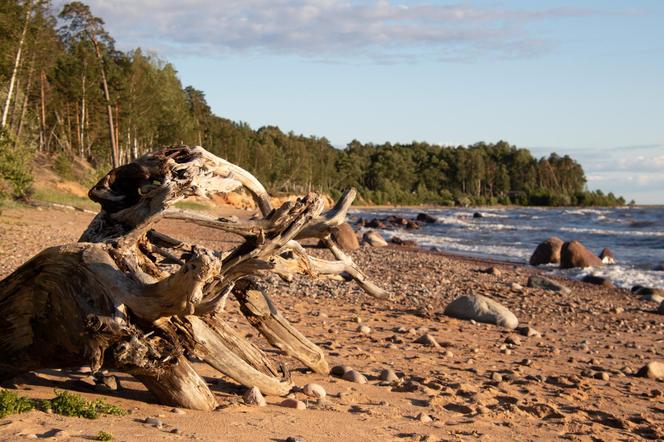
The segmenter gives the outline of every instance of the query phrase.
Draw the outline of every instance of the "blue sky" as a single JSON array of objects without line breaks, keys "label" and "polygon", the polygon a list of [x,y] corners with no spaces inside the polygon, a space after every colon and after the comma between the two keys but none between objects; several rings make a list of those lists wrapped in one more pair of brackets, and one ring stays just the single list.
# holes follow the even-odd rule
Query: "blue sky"
[{"label": "blue sky", "polygon": [[104,18],[120,49],[139,47],[152,50],[175,65],[184,84],[203,90],[214,113],[258,127],[276,123],[282,130],[327,137],[335,146],[343,146],[354,138],[367,142],[406,142],[417,140],[453,145],[504,139],[541,156],[555,151],[576,157],[585,168],[590,187],[614,192],[641,203],[664,203],[664,0],[546,1],[449,1],[215,0],[88,0],[94,13]]}]

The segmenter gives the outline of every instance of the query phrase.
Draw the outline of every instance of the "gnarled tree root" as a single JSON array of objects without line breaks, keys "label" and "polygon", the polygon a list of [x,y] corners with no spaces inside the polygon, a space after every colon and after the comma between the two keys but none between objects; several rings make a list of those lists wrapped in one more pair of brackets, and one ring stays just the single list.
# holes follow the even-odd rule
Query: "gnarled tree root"
[{"label": "gnarled tree root", "polygon": [[[121,370],[138,378],[161,403],[207,411],[216,407],[216,399],[187,358],[197,357],[243,386],[257,387],[265,394],[287,395],[294,386],[286,367],[276,367],[258,347],[240,336],[222,320],[226,298],[233,293],[245,317],[273,346],[320,374],[330,372],[323,351],[293,327],[278,311],[257,277],[271,272],[288,280],[299,274],[311,277],[351,277],[371,296],[386,296],[331,239],[331,229],[343,223],[356,192],[348,190],[333,208],[323,213],[322,199],[313,193],[274,209],[262,184],[246,171],[198,147],[176,146],[157,151],[111,171],[90,190],[89,197],[101,205],[101,210],[82,235],[79,243],[46,249],[0,282],[0,381],[24,372],[48,368],[62,368],[89,364],[94,371],[106,368]],[[189,196],[232,191],[243,186],[256,201],[263,218],[243,222],[169,210],[173,203]],[[158,233],[153,228],[164,215],[242,236],[245,242],[231,250],[212,250]],[[336,258],[330,261],[309,256],[298,241],[307,238],[320,238]]]}]

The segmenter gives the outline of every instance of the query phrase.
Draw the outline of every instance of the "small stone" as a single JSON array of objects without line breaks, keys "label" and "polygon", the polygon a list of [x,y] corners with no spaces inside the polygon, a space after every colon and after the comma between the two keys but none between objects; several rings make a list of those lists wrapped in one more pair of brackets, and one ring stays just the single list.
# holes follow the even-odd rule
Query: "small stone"
[{"label": "small stone", "polygon": [[501,276],[502,273],[501,273],[499,269],[493,266],[485,269],[481,270],[482,273],[490,274],[496,276]]},{"label": "small stone", "polygon": [[302,392],[307,396],[315,398],[326,398],[326,391],[321,385],[313,383],[309,383],[304,386]]},{"label": "small stone", "polygon": [[521,341],[519,337],[517,336],[509,336],[505,339],[505,343],[517,346],[521,345]]},{"label": "small stone", "polygon": [[181,430],[177,428],[173,428],[170,432],[171,434],[175,434],[179,435],[183,433],[182,432]]},{"label": "small stone", "polygon": [[541,333],[535,329],[529,326],[522,326],[524,327],[519,327],[515,330],[523,336],[530,337],[541,337]]},{"label": "small stone", "polygon": [[517,283],[511,283],[510,286],[511,290],[516,291],[522,291],[524,287]]},{"label": "small stone", "polygon": [[381,371],[379,378],[381,381],[390,382],[394,382],[399,381],[400,378],[397,375],[395,371],[391,368],[386,368]]},{"label": "small stone", "polygon": [[597,379],[605,381],[609,381],[610,377],[610,375],[606,372],[597,372],[596,374],[595,372],[594,378]]},{"label": "small stone", "polygon": [[148,424],[160,429],[163,427],[163,423],[160,418],[152,417],[148,417],[144,419],[144,423]]},{"label": "small stone", "polygon": [[365,325],[362,325],[358,327],[357,330],[358,331],[364,334],[367,334],[371,333],[371,328]]},{"label": "small stone", "polygon": [[591,284],[609,288],[614,287],[612,283],[609,278],[604,277],[591,274],[587,275],[582,278],[582,282],[585,282]]},{"label": "small stone", "polygon": [[427,333],[415,340],[415,344],[416,343],[428,346],[437,347],[441,347],[433,336]]},{"label": "small stone", "polygon": [[351,370],[352,370],[351,367],[344,365],[338,365],[331,368],[331,374],[337,376],[341,377],[347,372]]},{"label": "small stone", "polygon": [[109,376],[100,373],[94,377],[97,384],[97,389],[114,391],[118,390],[118,385],[117,378],[111,375]]},{"label": "small stone", "polygon": [[528,280],[527,286],[533,288],[538,288],[555,292],[563,294],[570,294],[571,290],[568,288],[557,282],[539,275],[531,275]]},{"label": "small stone", "polygon": [[279,404],[283,407],[295,409],[299,410],[303,410],[307,408],[305,403],[302,401],[290,398],[288,398],[284,400]]},{"label": "small stone", "polygon": [[651,361],[644,366],[637,372],[637,376],[650,378],[653,379],[657,379],[664,378],[664,363],[657,361]]},{"label": "small stone", "polygon": [[420,412],[416,418],[419,421],[423,423],[428,423],[432,422],[432,418],[428,414]]},{"label": "small stone", "polygon": [[496,382],[502,382],[503,378],[503,377],[501,374],[497,372],[493,372],[491,376],[491,379]]},{"label": "small stone", "polygon": [[263,407],[267,405],[267,403],[264,397],[258,388],[255,386],[247,390],[246,390],[243,396],[244,403],[248,405],[253,405]]},{"label": "small stone", "polygon": [[182,415],[183,415],[187,413],[183,410],[179,408],[174,408],[170,410],[172,411],[171,412],[175,414]]},{"label": "small stone", "polygon": [[286,442],[306,442],[306,441],[303,437],[297,436],[289,436],[286,440]]},{"label": "small stone", "polygon": [[365,376],[357,371],[351,369],[343,374],[342,378],[347,381],[348,381],[361,384],[366,384],[367,380]]}]

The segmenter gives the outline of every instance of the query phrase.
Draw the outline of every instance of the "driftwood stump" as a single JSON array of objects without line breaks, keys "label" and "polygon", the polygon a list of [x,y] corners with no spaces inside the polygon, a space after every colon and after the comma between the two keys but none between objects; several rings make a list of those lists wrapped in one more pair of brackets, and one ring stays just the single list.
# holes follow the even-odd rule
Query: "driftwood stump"
[{"label": "driftwood stump", "polygon": [[[260,276],[270,271],[289,281],[296,274],[353,279],[372,296],[386,296],[330,238],[331,229],[343,223],[356,192],[348,190],[333,208],[323,214],[323,200],[313,193],[274,209],[262,184],[246,171],[198,147],[176,146],[148,154],[129,164],[114,169],[89,191],[89,197],[101,205],[101,210],[82,235],[78,243],[48,248],[21,266],[0,283],[0,382],[32,370],[90,365],[93,371],[108,368],[125,371],[138,379],[164,404],[209,411],[217,406],[214,396],[188,360],[195,356],[244,386],[257,387],[266,394],[287,395],[294,385],[284,367],[276,367],[260,349],[233,331],[224,321],[223,307],[228,296],[235,296],[245,317],[273,346],[319,373],[327,374],[329,370],[323,351],[297,330],[278,312]],[[232,191],[242,187],[250,192],[263,216],[247,223],[169,209],[173,203],[190,196]],[[158,233],[153,227],[163,217],[179,219],[243,236],[244,242],[231,251],[211,250]],[[309,256],[297,240],[318,237],[332,252],[336,260],[325,260]]]}]

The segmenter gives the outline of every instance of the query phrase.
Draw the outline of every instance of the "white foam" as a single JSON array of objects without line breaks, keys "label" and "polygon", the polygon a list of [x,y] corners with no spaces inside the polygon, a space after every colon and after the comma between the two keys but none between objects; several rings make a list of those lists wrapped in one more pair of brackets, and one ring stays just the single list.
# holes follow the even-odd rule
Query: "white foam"
[{"label": "white foam", "polygon": [[626,230],[622,230],[598,229],[588,228],[566,227],[560,227],[559,230],[567,232],[576,233],[583,233],[596,234],[616,236],[632,236],[655,237],[664,237],[664,231],[648,231]]},{"label": "white foam", "polygon": [[664,272],[640,269],[628,266],[616,265],[608,265],[608,266],[580,269],[573,269],[558,271],[557,272],[565,276],[577,279],[581,279],[585,276],[590,274],[607,278],[615,285],[622,288],[631,289],[634,285],[638,285],[655,288],[664,288]]},{"label": "white foam", "polygon": [[462,239],[443,236],[439,236],[411,233],[403,231],[396,232],[392,231],[382,230],[381,233],[385,238],[391,238],[395,236],[405,240],[415,240],[420,247],[435,247],[448,252],[460,252],[471,253],[475,255],[504,257],[516,261],[523,261],[529,258],[530,254],[527,250],[512,246],[490,245],[481,243],[477,244],[470,244],[462,242]]}]

